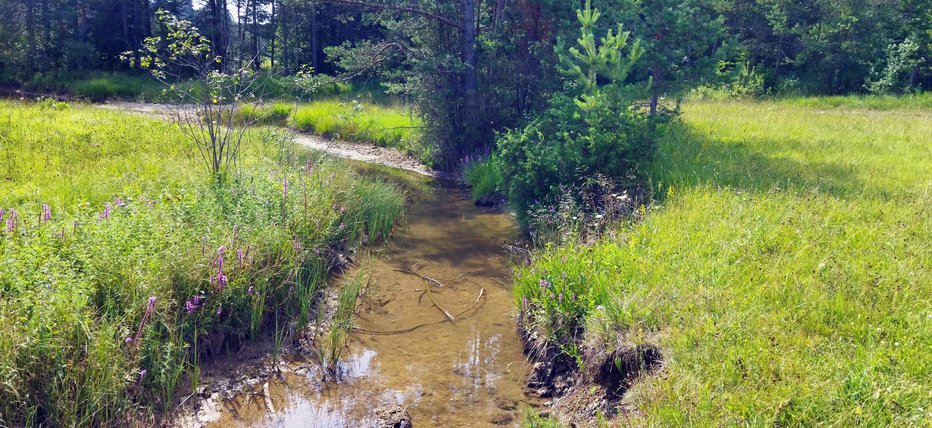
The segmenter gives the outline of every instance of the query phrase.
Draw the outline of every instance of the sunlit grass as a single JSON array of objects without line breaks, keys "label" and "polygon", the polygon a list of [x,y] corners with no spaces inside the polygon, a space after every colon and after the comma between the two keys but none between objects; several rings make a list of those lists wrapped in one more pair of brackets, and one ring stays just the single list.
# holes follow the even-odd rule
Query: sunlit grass
[{"label": "sunlit grass", "polygon": [[517,271],[516,299],[550,299],[539,281],[562,285],[565,272],[568,290],[584,290],[592,302],[532,304],[546,333],[554,320],[573,320],[586,327],[586,345],[611,348],[619,343],[652,342],[664,351],[663,373],[643,380],[625,398],[641,424],[667,426],[752,425],[919,426],[928,423],[932,373],[928,361],[932,303],[932,115],[922,109],[909,113],[799,107],[792,102],[720,102],[685,104],[682,125],[673,126],[664,137],[650,174],[657,200],[639,223],[619,226],[615,236],[587,249],[571,244],[540,252],[532,266]]},{"label": "sunlit grass", "polygon": [[402,107],[334,100],[319,100],[299,107],[293,116],[293,126],[300,131],[309,132],[330,138],[369,143],[381,146],[394,147],[427,163],[431,160],[432,153],[429,147],[424,144],[422,133],[423,123],[416,115]]},{"label": "sunlit grass", "polygon": [[[401,211],[404,195],[394,186],[367,181],[343,164],[290,145],[281,146],[279,137],[267,131],[249,133],[236,173],[221,185],[209,177],[194,150],[173,126],[157,120],[77,105],[62,110],[0,101],[0,205],[4,212],[0,226],[0,385],[0,414],[13,425],[123,425],[133,412],[171,412],[177,397],[197,382],[200,359],[233,350],[273,328],[280,332],[307,322],[315,294],[328,273],[330,251],[359,243],[362,237],[385,238]],[[49,205],[50,216],[43,216],[43,204]],[[11,222],[11,207],[19,214]]]}]

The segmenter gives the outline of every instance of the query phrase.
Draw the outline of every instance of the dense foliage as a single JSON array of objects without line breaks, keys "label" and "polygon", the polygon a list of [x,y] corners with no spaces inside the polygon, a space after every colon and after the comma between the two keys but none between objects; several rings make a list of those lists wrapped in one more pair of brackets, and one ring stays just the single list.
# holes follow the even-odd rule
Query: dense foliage
[{"label": "dense foliage", "polygon": [[640,178],[642,165],[649,160],[653,152],[656,126],[662,115],[649,115],[634,103],[637,96],[644,91],[643,85],[631,85],[624,83],[644,52],[638,40],[628,46],[629,34],[619,25],[617,32],[610,30],[597,46],[593,32],[601,13],[587,1],[586,8],[579,11],[578,16],[581,26],[577,47],[564,48],[562,41],[557,47],[561,72],[569,78],[566,89],[551,101],[552,107],[524,128],[504,135],[499,139],[496,154],[500,161],[506,194],[523,220],[533,205],[555,205],[560,196],[598,176],[604,176],[622,188],[635,186]]},{"label": "dense foliage", "polygon": [[[551,0],[465,0],[461,2],[393,0],[206,0],[0,0],[0,12],[7,18],[0,22],[0,81],[8,84],[55,81],[61,74],[125,68],[117,59],[122,51],[136,51],[147,37],[165,35],[153,18],[159,8],[194,22],[211,42],[211,54],[221,57],[221,69],[248,67],[293,76],[309,69],[337,76],[338,81],[366,78],[384,82],[388,91],[412,103],[427,125],[424,134],[435,148],[432,155],[443,166],[491,149],[496,133],[520,127],[547,108],[551,96],[562,89],[562,79],[551,67],[557,62],[552,48],[559,38],[571,38],[576,31],[573,13],[582,3]],[[700,84],[706,94],[748,95],[785,94],[900,93],[922,91],[930,86],[931,13],[926,1],[828,0],[691,0],[672,3],[664,1],[596,0],[592,3],[606,15],[606,23],[621,22],[647,51],[630,76],[635,82],[651,78],[650,104],[652,109]],[[97,79],[74,93],[94,99],[127,91]],[[601,35],[608,27],[594,29]]]}]

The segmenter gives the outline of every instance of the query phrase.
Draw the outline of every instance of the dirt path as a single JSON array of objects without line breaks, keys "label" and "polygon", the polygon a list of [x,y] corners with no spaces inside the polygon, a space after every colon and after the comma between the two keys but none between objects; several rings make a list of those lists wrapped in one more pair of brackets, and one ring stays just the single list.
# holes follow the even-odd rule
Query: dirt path
[{"label": "dirt path", "polygon": [[[401,169],[427,176],[433,177],[436,173],[413,158],[395,149],[345,141],[331,140],[312,134],[302,133],[293,130],[295,137],[295,142],[306,147],[325,152],[338,157]],[[110,102],[103,104],[97,104],[98,107],[120,111],[146,114],[164,119],[168,119],[169,106],[162,104],[126,102]]]}]

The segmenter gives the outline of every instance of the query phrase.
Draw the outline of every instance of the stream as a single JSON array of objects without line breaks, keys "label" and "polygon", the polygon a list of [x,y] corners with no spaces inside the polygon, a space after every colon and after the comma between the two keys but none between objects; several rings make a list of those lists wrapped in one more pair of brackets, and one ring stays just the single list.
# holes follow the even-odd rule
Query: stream
[{"label": "stream", "polygon": [[[241,393],[222,404],[219,417],[207,426],[330,427],[377,426],[376,410],[386,406],[403,406],[416,426],[517,426],[525,402],[524,387],[530,368],[516,332],[508,260],[503,244],[515,242],[519,234],[512,215],[474,206],[466,192],[457,186],[403,172],[394,173],[407,175],[409,200],[405,220],[388,243],[372,250],[369,258],[357,264],[371,270],[370,285],[353,320],[354,329],[343,357],[337,367],[339,382],[323,384],[314,363],[304,363],[303,369],[286,371],[265,384]],[[428,297],[423,291],[429,285],[424,276],[437,281]],[[443,310],[456,318],[451,322]]]}]

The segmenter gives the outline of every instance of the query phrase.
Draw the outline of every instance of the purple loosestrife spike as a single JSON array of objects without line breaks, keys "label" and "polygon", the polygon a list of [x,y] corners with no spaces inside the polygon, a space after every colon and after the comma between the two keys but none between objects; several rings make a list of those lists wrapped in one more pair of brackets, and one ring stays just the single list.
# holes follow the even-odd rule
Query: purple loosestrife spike
[{"label": "purple loosestrife spike", "polygon": [[42,209],[42,222],[45,223],[49,222],[51,219],[51,213],[50,206],[47,204],[43,204]]},{"label": "purple loosestrife spike", "polygon": [[237,260],[239,269],[243,269],[244,265],[244,253],[242,248],[238,249],[237,250]]},{"label": "purple loosestrife spike", "polygon": [[115,197],[114,200],[114,205],[118,207],[121,207],[125,205],[125,202],[119,197]]},{"label": "purple loosestrife spike", "polygon": [[539,283],[540,287],[543,288],[548,288],[551,284],[545,279],[541,279]]},{"label": "purple loosestrife spike", "polygon": [[4,208],[0,208],[0,220],[2,220],[4,216],[5,212],[5,210]]},{"label": "purple loosestrife spike", "polygon": [[522,296],[522,308],[526,308],[527,306],[527,298],[526,296]]},{"label": "purple loosestrife spike", "polygon": [[7,220],[7,230],[8,232],[12,232],[15,230],[16,226],[16,221],[18,217],[18,215],[15,209],[11,208],[10,209],[9,216]]},{"label": "purple loosestrife spike", "polygon": [[550,299],[555,299],[555,297],[553,293],[550,294]]},{"label": "purple loosestrife spike", "polygon": [[283,180],[283,199],[287,200],[288,188],[288,182],[287,177],[284,177]]},{"label": "purple loosestrife spike", "polygon": [[224,290],[227,284],[227,277],[222,271],[218,271],[217,276],[217,283],[218,289],[221,293]]},{"label": "purple loosestrife spike", "polygon": [[218,271],[222,270],[223,266],[224,256],[225,250],[225,246],[221,246],[218,250],[217,261]]}]

